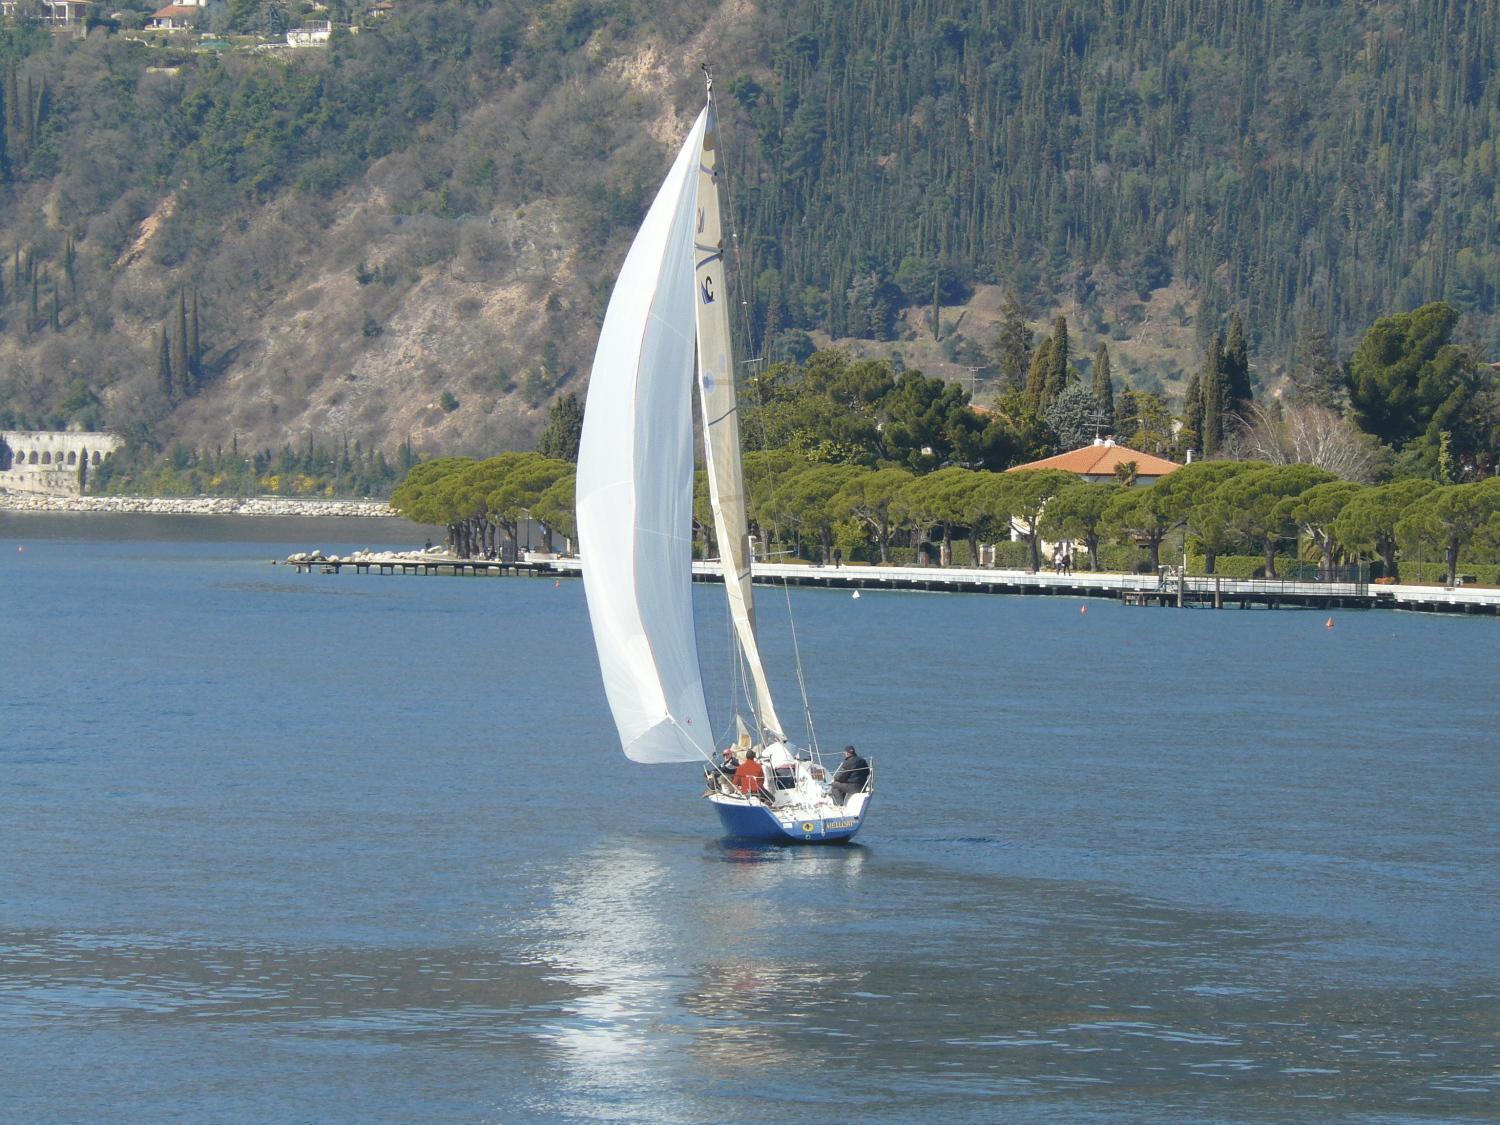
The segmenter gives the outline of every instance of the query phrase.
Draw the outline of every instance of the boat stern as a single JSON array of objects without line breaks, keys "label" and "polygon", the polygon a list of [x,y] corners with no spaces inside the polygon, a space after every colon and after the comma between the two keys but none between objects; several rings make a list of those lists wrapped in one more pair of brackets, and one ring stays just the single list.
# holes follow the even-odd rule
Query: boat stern
[{"label": "boat stern", "polygon": [[774,843],[834,843],[850,840],[861,826],[868,804],[868,794],[856,794],[845,807],[824,807],[816,809],[784,810],[780,815],[758,799],[747,799],[711,792],[706,798],[714,805],[728,838]]}]

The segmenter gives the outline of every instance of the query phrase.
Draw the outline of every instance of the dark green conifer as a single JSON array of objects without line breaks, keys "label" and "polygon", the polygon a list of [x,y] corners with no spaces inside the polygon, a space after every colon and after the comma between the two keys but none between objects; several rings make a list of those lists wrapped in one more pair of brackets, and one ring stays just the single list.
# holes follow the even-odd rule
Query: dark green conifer
[{"label": "dark green conifer", "polygon": [[1052,367],[1051,358],[1053,340],[1049,337],[1044,339],[1032,354],[1026,385],[1025,396],[1026,405],[1038,415],[1044,413],[1048,400],[1047,382]]},{"label": "dark green conifer", "polygon": [[1203,424],[1200,433],[1204,458],[1213,458],[1219,451],[1224,433],[1224,412],[1227,396],[1227,391],[1223,367],[1224,340],[1216,335],[1210,344],[1209,351],[1205,359],[1201,382]]},{"label": "dark green conifer", "polygon": [[24,160],[25,149],[24,145],[25,139],[18,81],[15,66],[13,62],[6,66],[4,92],[4,123],[7,151],[16,163]]},{"label": "dark green conifer", "polygon": [[1110,358],[1106,342],[1101,341],[1096,351],[1093,367],[1092,390],[1102,425],[1107,429],[1112,431],[1115,423],[1115,405]]},{"label": "dark green conifer", "polygon": [[1334,356],[1331,342],[1321,326],[1318,315],[1310,312],[1303,317],[1294,351],[1289,376],[1293,385],[1292,398],[1294,402],[1312,404],[1338,411],[1344,410],[1348,400],[1343,371]]},{"label": "dark green conifer", "polygon": [[547,422],[539,438],[539,451],[545,456],[557,459],[576,462],[581,438],[583,411],[575,393],[568,392],[557,399],[550,407]]},{"label": "dark green conifer", "polygon": [[169,400],[175,397],[175,388],[173,379],[171,359],[166,329],[163,325],[159,330],[158,337],[158,372],[160,385],[165,395]]},{"label": "dark green conifer", "polygon": [[1227,339],[1223,354],[1224,386],[1229,405],[1229,412],[1235,415],[1244,415],[1253,397],[1248,358],[1248,349],[1239,312],[1231,314]]},{"label": "dark green conifer", "polygon": [[179,297],[175,317],[172,341],[172,348],[174,381],[180,394],[184,397],[192,393],[194,389],[189,350],[185,293],[179,288]]},{"label": "dark green conifer", "polygon": [[1183,417],[1184,434],[1182,440],[1187,443],[1187,448],[1194,448],[1202,453],[1203,414],[1202,378],[1200,374],[1195,372],[1189,379],[1185,391]]},{"label": "dark green conifer", "polygon": [[5,127],[6,115],[6,108],[9,104],[9,83],[0,82],[0,182],[9,182],[11,178],[10,156],[7,131]]},{"label": "dark green conifer", "polygon": [[1033,332],[1026,320],[1024,311],[1014,291],[1008,289],[1002,306],[1001,321],[996,334],[993,354],[1000,376],[1002,393],[1024,388],[1031,358]]},{"label": "dark green conifer", "polygon": [[202,356],[199,326],[198,295],[195,289],[191,302],[188,318],[188,355],[189,369],[195,385],[202,381]]},{"label": "dark green conifer", "polygon": [[1058,316],[1054,321],[1046,382],[1046,398],[1048,406],[1065,389],[1074,378],[1069,361],[1070,355],[1070,347],[1067,323],[1065,316]]}]

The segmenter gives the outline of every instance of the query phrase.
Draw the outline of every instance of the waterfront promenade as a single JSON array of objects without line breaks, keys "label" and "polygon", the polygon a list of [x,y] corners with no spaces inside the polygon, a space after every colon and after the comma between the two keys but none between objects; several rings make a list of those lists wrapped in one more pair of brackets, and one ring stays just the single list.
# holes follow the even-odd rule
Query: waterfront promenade
[{"label": "waterfront promenade", "polygon": [[[1455,587],[1409,584],[1378,584],[1237,579],[1217,577],[1080,572],[1062,574],[983,568],[887,566],[821,566],[787,563],[757,563],[754,575],[758,583],[865,591],[894,590],[1104,598],[1135,606],[1229,608],[1381,608],[1453,613],[1500,615],[1500,588]],[[438,574],[477,577],[492,576],[575,577],[581,575],[583,563],[579,558],[527,553],[515,561],[465,559],[435,551],[410,553],[360,552],[349,556],[293,555],[286,561],[300,571],[330,573]],[[707,582],[723,581],[718,562],[694,562],[694,580]]]}]

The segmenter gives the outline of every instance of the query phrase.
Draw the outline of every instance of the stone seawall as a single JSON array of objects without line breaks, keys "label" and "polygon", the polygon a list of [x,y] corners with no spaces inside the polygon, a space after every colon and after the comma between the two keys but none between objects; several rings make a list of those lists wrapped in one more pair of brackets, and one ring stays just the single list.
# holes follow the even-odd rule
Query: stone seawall
[{"label": "stone seawall", "polygon": [[325,517],[399,517],[398,513],[383,501],[326,500],[272,497],[188,497],[182,498],[107,496],[66,497],[0,491],[0,510],[26,512],[95,512],[185,515],[227,515]]}]

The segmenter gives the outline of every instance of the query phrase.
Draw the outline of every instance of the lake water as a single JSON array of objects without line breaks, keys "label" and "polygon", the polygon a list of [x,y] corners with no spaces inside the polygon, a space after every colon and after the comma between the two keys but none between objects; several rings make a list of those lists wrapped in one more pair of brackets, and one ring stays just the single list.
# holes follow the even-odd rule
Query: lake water
[{"label": "lake water", "polygon": [[[1303,1119],[1444,1120],[1500,1114],[1500,786],[1495,619],[1338,612],[1180,611],[1053,598],[793,591],[790,598],[824,752],[851,740],[877,762],[879,793],[857,847],[755,850],[723,844],[693,767],[640,767],[623,759],[607,714],[578,581],[302,574],[268,562],[293,550],[420,544],[426,531],[394,522],[0,516],[0,1117],[9,1120],[901,1121]],[[760,606],[784,718],[799,711],[783,591],[763,590]],[[721,591],[697,587],[711,706],[727,710]]]}]

